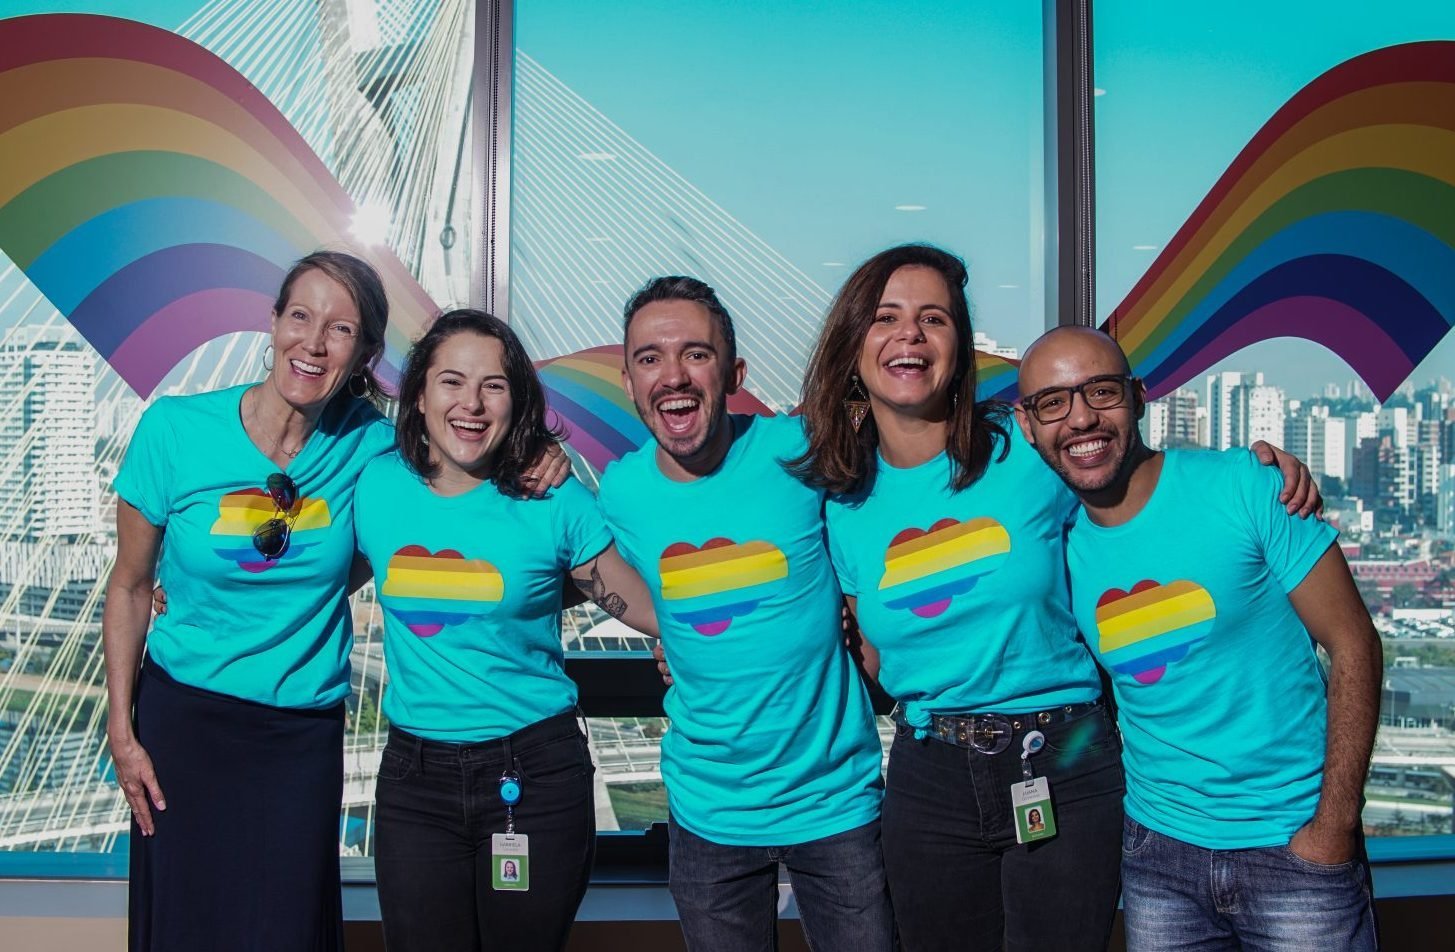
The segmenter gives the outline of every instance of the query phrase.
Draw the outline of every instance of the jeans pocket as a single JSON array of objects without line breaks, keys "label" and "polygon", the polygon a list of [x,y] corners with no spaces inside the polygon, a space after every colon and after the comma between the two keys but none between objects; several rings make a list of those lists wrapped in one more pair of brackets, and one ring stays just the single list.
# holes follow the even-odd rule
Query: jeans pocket
[{"label": "jeans pocket", "polygon": [[1305,871],[1330,875],[1337,875],[1346,874],[1354,868],[1358,861],[1357,856],[1344,862],[1335,864],[1323,864],[1304,858],[1292,850],[1290,844],[1272,848],[1294,867]]},{"label": "jeans pocket", "polygon": [[1048,750],[1063,754],[1086,754],[1112,749],[1120,752],[1119,737],[1114,723],[1104,707],[1099,707],[1074,720],[1057,723],[1040,729],[1045,737],[1045,746]]},{"label": "jeans pocket", "polygon": [[386,782],[397,782],[406,779],[412,771],[414,765],[411,758],[387,746],[382,755],[377,774],[378,780]]},{"label": "jeans pocket", "polygon": [[1153,839],[1153,831],[1129,817],[1125,817],[1123,822],[1122,851],[1123,856],[1135,856],[1144,851]]},{"label": "jeans pocket", "polygon": [[579,734],[550,741],[520,752],[516,756],[517,768],[523,780],[530,785],[548,786],[569,784],[590,776],[593,768],[586,740]]}]

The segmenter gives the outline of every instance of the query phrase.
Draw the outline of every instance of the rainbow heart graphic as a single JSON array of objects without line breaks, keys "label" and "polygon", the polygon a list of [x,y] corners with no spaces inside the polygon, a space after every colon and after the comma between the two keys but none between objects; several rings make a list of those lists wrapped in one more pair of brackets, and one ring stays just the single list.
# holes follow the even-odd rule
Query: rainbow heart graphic
[{"label": "rainbow heart graphic", "polygon": [[676,542],[664,549],[659,562],[663,598],[668,604],[669,614],[704,635],[714,636],[726,631],[734,618],[751,613],[760,602],[781,588],[788,575],[788,564],[784,552],[767,541],[734,542],[726,538],[712,538],[698,547],[685,542]]},{"label": "rainbow heart graphic", "polygon": [[922,618],[935,617],[947,610],[954,596],[968,593],[981,577],[999,568],[1011,551],[1010,535],[1001,523],[988,516],[961,521],[950,518],[937,520],[928,531],[916,527],[906,528],[895,535],[885,553],[885,571],[878,586],[884,605],[892,609],[907,609]]},{"label": "rainbow heart graphic", "polygon": [[224,494],[219,500],[219,516],[210,529],[214,551],[223,559],[234,562],[241,568],[251,573],[262,573],[284,559],[295,557],[315,543],[303,537],[301,533],[329,527],[332,523],[327,501],[321,498],[302,497],[297,501],[291,514],[292,528],[288,548],[275,560],[264,560],[251,541],[255,529],[279,513],[275,503],[264,489],[250,488]]},{"label": "rainbow heart graphic", "polygon": [[1134,585],[1130,592],[1110,588],[1098,600],[1096,614],[1100,650],[1104,663],[1114,671],[1132,675],[1140,684],[1149,685],[1161,680],[1168,666],[1186,657],[1190,649],[1210,635],[1216,616],[1216,608],[1210,593],[1195,582],[1180,579],[1163,585],[1151,580],[1143,580]]},{"label": "rainbow heart graphic", "polygon": [[490,563],[482,559],[469,559],[454,549],[442,549],[434,554],[424,546],[411,544],[401,548],[390,558],[380,592],[381,603],[414,634],[421,637],[432,637],[448,625],[458,624],[484,613],[504,597],[503,575]]}]

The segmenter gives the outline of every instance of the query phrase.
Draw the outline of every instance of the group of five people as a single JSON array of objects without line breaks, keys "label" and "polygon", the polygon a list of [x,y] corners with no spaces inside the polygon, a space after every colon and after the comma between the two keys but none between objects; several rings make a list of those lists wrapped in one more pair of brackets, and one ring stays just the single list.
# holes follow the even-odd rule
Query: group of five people
[{"label": "group of five people", "polygon": [[[873,256],[833,301],[807,371],[801,416],[753,418],[725,411],[746,374],[730,317],[711,287],[687,276],[653,279],[625,306],[623,384],[654,440],[606,468],[598,498],[566,479],[534,368],[509,327],[478,310],[443,314],[411,350],[392,428],[368,401],[388,308],[371,268],[351,256],[323,251],[298,262],[278,295],[265,380],[250,387],[158,401],[144,414],[117,480],[119,552],[105,610],[111,746],[132,813],[132,948],[338,949],[338,799],[350,636],[347,594],[372,576],[384,621],[390,731],[379,769],[376,854],[380,908],[390,949],[560,949],[588,881],[594,844],[592,767],[557,633],[563,575],[611,615],[662,639],[671,669],[660,764],[669,799],[670,887],[691,950],[773,949],[779,864],[787,869],[810,945],[830,951],[951,948],[1103,948],[1122,886],[1133,948],[1176,948],[1199,929],[1217,947],[1372,946],[1373,924],[1357,814],[1377,702],[1379,647],[1328,526],[1301,518],[1317,503],[1306,470],[1284,457],[1286,490],[1247,454],[1149,453],[1136,432],[1144,395],[1115,342],[1087,329],[1054,330],[1025,355],[1019,407],[978,400],[964,264],[939,248],[909,244]],[[899,701],[886,778],[864,675]],[[146,634],[154,579],[168,587],[167,610]],[[1096,660],[1108,670],[1121,717],[1104,700]],[[1315,641],[1331,659],[1327,702]],[[846,646],[840,609],[857,621]]]}]

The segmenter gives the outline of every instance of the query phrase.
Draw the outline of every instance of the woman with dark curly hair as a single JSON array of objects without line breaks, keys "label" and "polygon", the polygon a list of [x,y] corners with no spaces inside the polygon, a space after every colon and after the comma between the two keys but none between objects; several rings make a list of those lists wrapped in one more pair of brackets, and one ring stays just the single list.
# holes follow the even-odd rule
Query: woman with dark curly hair
[{"label": "woman with dark curly hair", "polygon": [[479,310],[455,310],[438,317],[411,352],[400,386],[396,452],[373,461],[360,478],[356,504],[358,546],[372,567],[384,623],[384,642],[390,678],[383,705],[391,725],[378,776],[376,870],[385,937],[391,951],[482,948],[549,950],[562,948],[589,877],[595,834],[592,763],[577,717],[575,684],[565,675],[559,629],[563,573],[609,614],[649,634],[656,634],[655,614],[641,578],[620,558],[589,490],[569,480],[543,499],[530,499],[521,478],[528,464],[560,438],[546,425],[543,389],[517,337],[503,322]]}]

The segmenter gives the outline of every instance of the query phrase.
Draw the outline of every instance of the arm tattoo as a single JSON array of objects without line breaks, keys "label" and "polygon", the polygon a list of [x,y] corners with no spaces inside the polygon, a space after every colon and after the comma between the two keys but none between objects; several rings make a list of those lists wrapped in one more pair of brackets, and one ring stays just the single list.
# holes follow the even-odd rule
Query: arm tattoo
[{"label": "arm tattoo", "polygon": [[592,562],[589,581],[574,577],[572,578],[578,589],[612,617],[620,620],[628,609],[628,604],[619,594],[607,591],[607,587],[596,563]]}]

